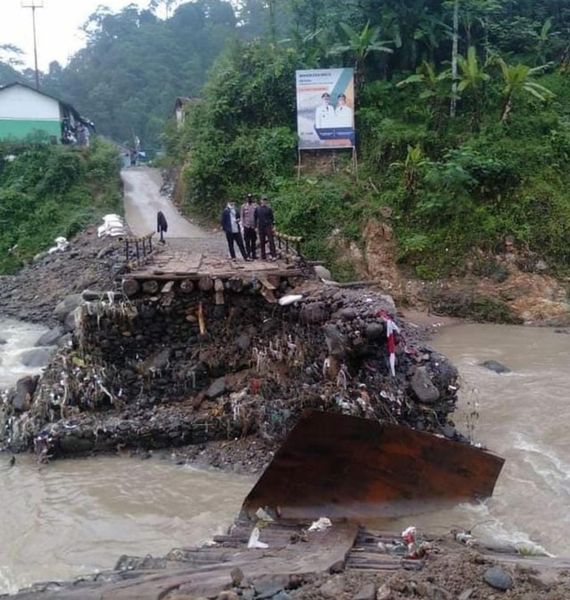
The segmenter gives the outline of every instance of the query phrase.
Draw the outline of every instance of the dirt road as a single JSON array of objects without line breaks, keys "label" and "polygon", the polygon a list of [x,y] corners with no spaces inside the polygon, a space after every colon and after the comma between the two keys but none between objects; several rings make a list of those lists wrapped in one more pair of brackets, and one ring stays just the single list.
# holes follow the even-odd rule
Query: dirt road
[{"label": "dirt road", "polygon": [[168,198],[160,194],[161,178],[159,170],[146,167],[132,167],[122,170],[121,174],[124,184],[124,200],[126,221],[134,235],[141,236],[156,231],[157,212],[162,211],[168,221],[168,238],[209,238],[212,234],[193,224],[183,217]]}]

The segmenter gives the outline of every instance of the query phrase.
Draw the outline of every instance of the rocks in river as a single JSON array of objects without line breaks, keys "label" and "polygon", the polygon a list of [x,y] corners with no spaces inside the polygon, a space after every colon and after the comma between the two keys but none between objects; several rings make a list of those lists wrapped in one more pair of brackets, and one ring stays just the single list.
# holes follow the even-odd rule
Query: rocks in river
[{"label": "rocks in river", "polygon": [[47,365],[53,353],[53,350],[49,348],[37,348],[30,350],[26,351],[21,354],[21,361],[23,365],[29,367],[34,368],[38,368],[43,367]]},{"label": "rocks in river", "polygon": [[507,591],[513,587],[513,580],[510,574],[500,567],[495,566],[486,570],[483,576],[483,580],[489,585],[494,588],[503,591]]},{"label": "rocks in river", "polygon": [[55,308],[53,313],[56,318],[62,322],[65,322],[67,317],[71,313],[83,303],[83,299],[81,294],[70,294],[57,304]]},{"label": "rocks in river", "polygon": [[512,369],[510,369],[501,363],[497,361],[493,360],[487,360],[479,365],[498,374],[510,373]]},{"label": "rocks in river", "polygon": [[33,395],[36,389],[39,378],[38,376],[27,376],[18,380],[12,400],[12,406],[16,412],[23,412],[29,410],[31,406]]},{"label": "rocks in river", "polygon": [[0,345],[3,345],[7,343],[7,340],[1,336],[0,337]]},{"label": "rocks in river", "polygon": [[36,347],[53,346],[58,345],[58,342],[63,335],[63,331],[61,327],[55,327],[45,333],[40,337],[36,343]]},{"label": "rocks in river", "polygon": [[440,396],[440,392],[433,382],[427,370],[427,368],[422,366],[423,367],[415,367],[410,383],[412,390],[420,402],[427,404],[431,404],[437,401]]}]

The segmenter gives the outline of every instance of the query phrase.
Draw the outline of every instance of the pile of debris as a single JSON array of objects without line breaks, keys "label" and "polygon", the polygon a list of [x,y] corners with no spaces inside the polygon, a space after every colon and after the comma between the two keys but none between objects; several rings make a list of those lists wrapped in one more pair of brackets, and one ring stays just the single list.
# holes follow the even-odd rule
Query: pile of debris
[{"label": "pile of debris", "polygon": [[171,447],[255,435],[277,447],[305,409],[312,408],[371,418],[459,438],[450,419],[457,399],[457,371],[448,360],[417,339],[417,330],[398,320],[392,298],[370,289],[350,289],[282,278],[275,292],[282,298],[293,293],[303,298],[287,306],[267,303],[256,280],[226,286],[224,305],[213,301],[219,290],[204,291],[181,282],[169,282],[160,290],[127,299],[111,294],[94,294],[74,311],[76,326],[73,347],[61,350],[42,379],[29,410],[22,413],[9,405],[3,443],[16,450],[34,447],[43,457],[130,447],[150,448]]}]

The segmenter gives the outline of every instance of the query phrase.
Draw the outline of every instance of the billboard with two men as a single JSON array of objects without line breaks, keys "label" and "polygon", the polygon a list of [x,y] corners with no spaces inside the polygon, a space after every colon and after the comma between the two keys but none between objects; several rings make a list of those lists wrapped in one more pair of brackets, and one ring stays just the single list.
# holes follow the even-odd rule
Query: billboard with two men
[{"label": "billboard with two men", "polygon": [[353,148],[355,144],[354,109],[355,104],[354,91],[354,73],[352,68],[302,70],[296,71],[297,113],[297,124],[300,150],[318,149]]}]

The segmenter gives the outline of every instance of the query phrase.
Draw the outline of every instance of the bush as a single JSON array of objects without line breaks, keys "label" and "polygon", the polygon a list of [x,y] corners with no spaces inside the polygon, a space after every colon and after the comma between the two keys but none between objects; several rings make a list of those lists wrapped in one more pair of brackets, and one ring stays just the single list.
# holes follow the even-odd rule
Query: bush
[{"label": "bush", "polygon": [[40,251],[52,245],[57,236],[69,237],[77,233],[85,226],[96,221],[103,213],[120,211],[121,199],[119,183],[119,158],[115,147],[96,138],[89,149],[80,150],[58,146],[0,145],[0,156],[12,155],[16,158],[12,162],[1,161],[0,186],[0,274],[13,272]]}]

